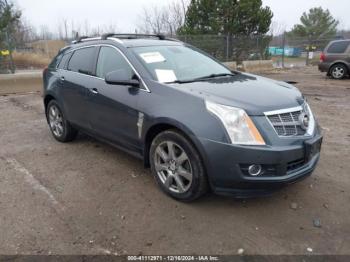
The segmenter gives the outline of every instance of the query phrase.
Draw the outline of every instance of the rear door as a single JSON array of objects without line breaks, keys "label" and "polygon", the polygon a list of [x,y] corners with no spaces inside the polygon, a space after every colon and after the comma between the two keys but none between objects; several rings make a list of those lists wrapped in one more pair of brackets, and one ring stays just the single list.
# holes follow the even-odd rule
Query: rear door
[{"label": "rear door", "polygon": [[348,65],[349,70],[350,72],[350,42],[349,40],[348,47],[346,53],[346,61]]},{"label": "rear door", "polygon": [[68,61],[66,68],[68,70],[61,70],[60,76],[61,94],[63,98],[64,107],[67,119],[74,124],[84,128],[89,129],[89,117],[87,114],[87,103],[86,98],[91,78],[93,78],[93,73],[95,69],[95,62],[98,48],[94,46],[92,47],[86,47],[75,50]]},{"label": "rear door", "polygon": [[119,50],[110,46],[101,46],[97,62],[96,71],[96,75],[97,79],[92,80],[90,87],[92,88],[88,94],[89,111],[90,123],[95,133],[102,137],[119,144],[132,151],[137,151],[139,148],[139,141],[137,123],[139,114],[136,108],[139,97],[139,92],[142,92],[139,87],[135,87],[122,85],[113,85],[105,83],[105,75],[110,72],[123,69],[127,71],[131,79],[136,76],[134,71],[128,62]]}]

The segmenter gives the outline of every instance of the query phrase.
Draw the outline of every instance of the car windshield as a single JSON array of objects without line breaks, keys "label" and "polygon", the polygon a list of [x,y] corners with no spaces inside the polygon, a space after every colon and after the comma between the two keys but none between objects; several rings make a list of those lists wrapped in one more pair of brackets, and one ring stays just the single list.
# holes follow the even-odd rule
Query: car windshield
[{"label": "car windshield", "polygon": [[233,74],[230,71],[222,65],[211,58],[198,51],[189,47],[178,45],[180,46],[159,46],[137,47],[132,48],[133,51],[144,66],[152,75],[154,79],[162,83],[171,83],[178,82],[176,83],[199,81],[204,79],[222,76],[229,76]]}]

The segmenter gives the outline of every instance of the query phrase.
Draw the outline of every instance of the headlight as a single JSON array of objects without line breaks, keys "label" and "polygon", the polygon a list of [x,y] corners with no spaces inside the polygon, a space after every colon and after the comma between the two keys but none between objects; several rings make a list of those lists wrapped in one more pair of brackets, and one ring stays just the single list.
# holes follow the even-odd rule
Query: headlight
[{"label": "headlight", "polygon": [[250,118],[243,109],[232,107],[214,103],[215,102],[205,101],[207,110],[215,115],[220,119],[224,126],[231,140],[231,144],[259,145],[265,145],[265,142],[259,132]]},{"label": "headlight", "polygon": [[307,131],[307,135],[313,135],[315,128],[315,119],[311,110],[310,106],[305,101],[304,107],[305,107],[304,109],[309,116],[309,121]]}]

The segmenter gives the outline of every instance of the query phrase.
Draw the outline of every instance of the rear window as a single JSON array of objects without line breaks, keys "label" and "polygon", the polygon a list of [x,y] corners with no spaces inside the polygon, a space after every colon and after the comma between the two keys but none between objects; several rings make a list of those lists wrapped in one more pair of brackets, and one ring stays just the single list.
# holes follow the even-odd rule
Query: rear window
[{"label": "rear window", "polygon": [[84,48],[74,51],[74,52],[69,62],[68,66],[68,70],[85,74],[92,75],[93,73],[94,64],[95,52],[95,47],[87,47],[89,48]]},{"label": "rear window", "polygon": [[350,41],[341,41],[339,42],[335,42],[330,45],[327,51],[329,53],[345,53],[346,50],[349,45]]}]

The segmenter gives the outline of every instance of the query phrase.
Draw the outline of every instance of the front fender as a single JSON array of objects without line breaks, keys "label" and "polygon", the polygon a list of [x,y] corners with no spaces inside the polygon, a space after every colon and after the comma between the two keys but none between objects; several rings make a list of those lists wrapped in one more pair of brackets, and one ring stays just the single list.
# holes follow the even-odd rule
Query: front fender
[{"label": "front fender", "polygon": [[[207,164],[208,162],[207,156],[205,152],[204,148],[199,138],[192,129],[188,126],[177,120],[171,118],[165,117],[159,117],[147,125],[144,130],[142,138],[143,143],[144,147],[144,162],[145,166],[149,166],[149,151],[150,145],[152,141],[148,141],[148,135],[151,130],[159,125],[166,128],[160,131],[166,130],[170,128],[174,128],[180,131],[186,138],[190,140],[193,144],[197,150],[203,162],[205,170],[208,170]],[[210,178],[208,177],[210,184]]]},{"label": "front fender", "polygon": [[182,132],[187,138],[191,140],[191,141],[195,146],[201,155],[203,151],[203,147],[195,133],[190,127],[179,121],[178,120],[166,117],[160,117],[155,119],[144,127],[144,131],[142,135],[142,140],[144,145],[148,144],[147,143],[146,139],[148,134],[150,130],[156,126],[160,126],[163,125],[175,128]]}]

